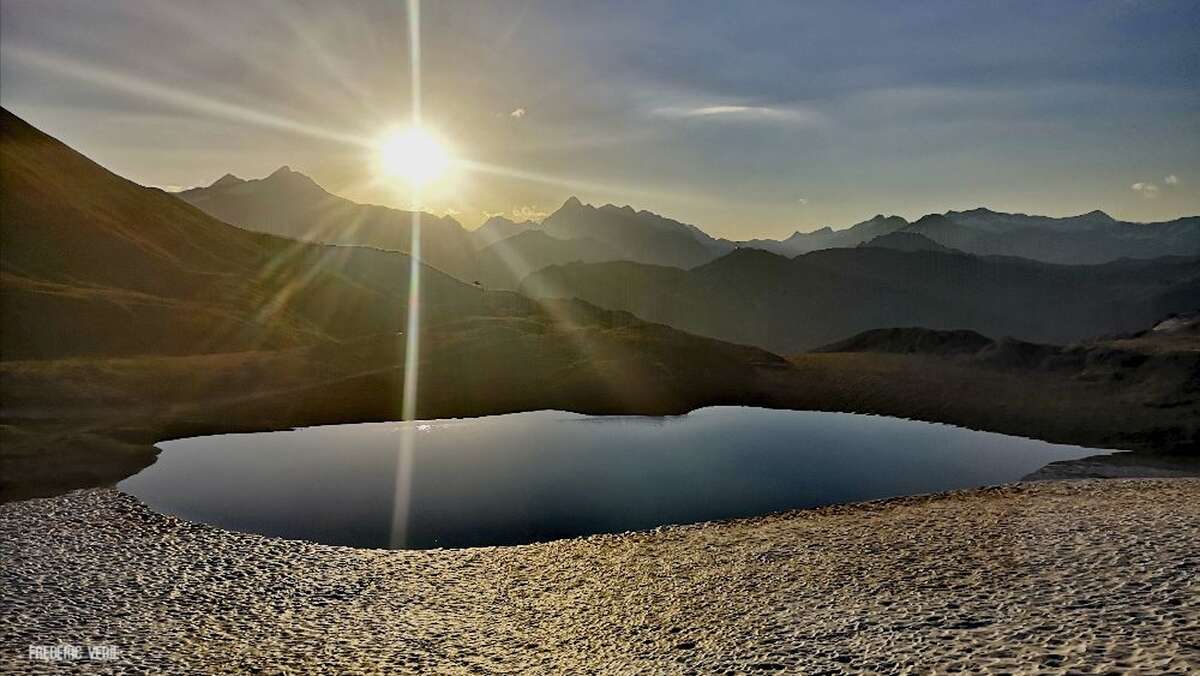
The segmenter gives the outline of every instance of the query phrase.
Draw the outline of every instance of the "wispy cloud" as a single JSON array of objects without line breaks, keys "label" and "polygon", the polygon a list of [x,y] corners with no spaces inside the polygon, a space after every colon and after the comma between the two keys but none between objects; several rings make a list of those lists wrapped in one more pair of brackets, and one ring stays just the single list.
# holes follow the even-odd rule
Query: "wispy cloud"
[{"label": "wispy cloud", "polygon": [[1179,180],[1177,176],[1173,174],[1171,174],[1163,178],[1164,184],[1174,186],[1178,184]]},{"label": "wispy cloud", "polygon": [[1145,198],[1149,199],[1153,199],[1157,197],[1160,190],[1156,184],[1148,182],[1138,182],[1131,185],[1131,189],[1140,194]]},{"label": "wispy cloud", "polygon": [[666,106],[653,109],[652,113],[657,116],[677,119],[702,118],[750,121],[769,121],[811,125],[818,125],[826,122],[826,117],[818,111],[799,107],[783,107],[736,105],[703,105],[701,106]]},{"label": "wispy cloud", "polygon": [[539,222],[548,216],[550,212],[531,205],[515,207],[511,212],[513,220],[518,222],[525,221],[532,221]]},{"label": "wispy cloud", "polygon": [[530,221],[539,222],[549,215],[551,212],[532,205],[516,206],[508,212],[502,211],[496,211],[494,212],[485,210],[482,212],[486,220],[498,216],[507,218],[512,221],[517,222]]},{"label": "wispy cloud", "polygon": [[800,205],[807,205],[809,201],[807,198],[797,198],[796,202]]},{"label": "wispy cloud", "polygon": [[509,113],[510,117],[518,119],[525,117],[528,111],[523,107],[518,107]]}]

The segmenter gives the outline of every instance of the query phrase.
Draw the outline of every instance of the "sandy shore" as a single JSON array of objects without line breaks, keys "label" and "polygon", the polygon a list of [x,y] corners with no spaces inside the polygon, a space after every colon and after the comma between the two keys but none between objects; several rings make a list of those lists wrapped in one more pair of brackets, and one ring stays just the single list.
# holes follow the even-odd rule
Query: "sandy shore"
[{"label": "sandy shore", "polygon": [[654,672],[936,670],[1180,672],[1200,668],[1200,479],[1158,479],[1038,483],[782,514],[762,518],[507,548],[392,553],[332,547],[227,532],[162,516],[117,491],[100,489],[0,506],[0,671],[57,670],[65,666],[29,661],[29,644],[117,645],[117,662],[75,662],[74,667],[103,671],[437,671],[442,673],[544,671]]}]

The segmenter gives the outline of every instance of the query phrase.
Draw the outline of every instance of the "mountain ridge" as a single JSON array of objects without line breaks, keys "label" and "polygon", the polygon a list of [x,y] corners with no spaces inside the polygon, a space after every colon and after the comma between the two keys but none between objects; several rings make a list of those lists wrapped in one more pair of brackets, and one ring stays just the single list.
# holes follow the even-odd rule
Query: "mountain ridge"
[{"label": "mountain ridge", "polygon": [[549,267],[527,277],[520,287],[528,295],[584,299],[605,308],[626,310],[644,319],[666,323],[696,333],[760,347],[785,355],[808,349],[878,326],[916,325],[934,329],[971,329],[987,335],[1008,335],[1034,342],[1068,342],[1090,336],[1133,330],[1169,313],[1190,311],[1200,298],[1200,257],[1169,257],[1147,260],[1131,259],[1090,266],[1068,266],[1018,258],[935,251],[902,251],[879,247],[822,249],[792,258],[746,247],[687,271],[627,262],[576,264]]},{"label": "mountain ridge", "polygon": [[1125,257],[1146,259],[1169,255],[1200,255],[1200,216],[1187,216],[1165,221],[1141,223],[1118,221],[1099,209],[1075,216],[1054,217],[998,212],[982,206],[968,210],[926,214],[911,223],[900,217],[879,215],[841,230],[835,230],[827,226],[808,233],[797,232],[783,240],[750,240],[739,242],[740,246],[759,248],[787,256],[793,256],[821,249],[858,246],[876,237],[904,230],[924,236],[945,247],[981,255],[1007,255],[1053,263],[1086,265],[1107,262]]}]

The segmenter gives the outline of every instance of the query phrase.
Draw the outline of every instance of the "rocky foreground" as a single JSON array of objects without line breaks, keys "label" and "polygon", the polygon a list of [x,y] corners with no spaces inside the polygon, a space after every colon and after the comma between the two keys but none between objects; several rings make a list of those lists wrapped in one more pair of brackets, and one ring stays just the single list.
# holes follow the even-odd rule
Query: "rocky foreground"
[{"label": "rocky foreground", "polygon": [[[0,506],[0,671],[236,671],[639,672],[964,670],[1181,673],[1200,666],[1200,479],[1044,482],[805,511],[753,519],[507,548],[390,552],[341,548],[227,532],[162,516],[116,490],[91,490]],[[116,646],[116,659],[49,662],[31,659],[29,645]]]}]

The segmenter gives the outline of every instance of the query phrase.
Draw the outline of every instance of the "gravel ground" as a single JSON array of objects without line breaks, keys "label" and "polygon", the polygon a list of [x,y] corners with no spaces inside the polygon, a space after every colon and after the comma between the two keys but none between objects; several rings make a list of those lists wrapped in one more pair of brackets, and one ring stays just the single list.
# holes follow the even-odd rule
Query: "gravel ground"
[{"label": "gravel ground", "polygon": [[[1186,672],[1200,667],[1200,479],[1155,479],[1037,483],[788,513],[752,519],[506,548],[390,552],[341,548],[227,532],[162,516],[116,490],[100,489],[0,506],[0,671],[240,672],[612,672],[893,671]],[[116,661],[40,662],[29,658],[29,645],[117,646]]]}]

